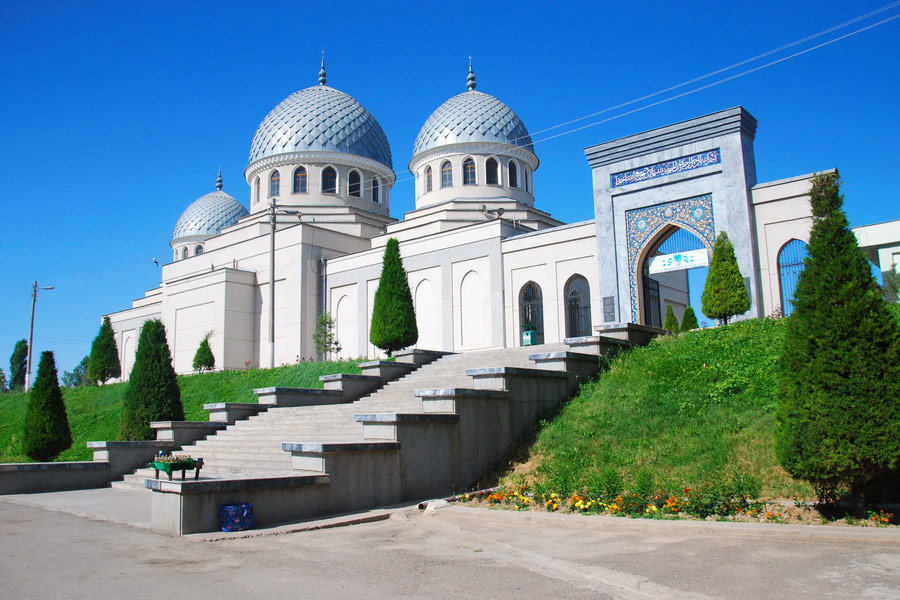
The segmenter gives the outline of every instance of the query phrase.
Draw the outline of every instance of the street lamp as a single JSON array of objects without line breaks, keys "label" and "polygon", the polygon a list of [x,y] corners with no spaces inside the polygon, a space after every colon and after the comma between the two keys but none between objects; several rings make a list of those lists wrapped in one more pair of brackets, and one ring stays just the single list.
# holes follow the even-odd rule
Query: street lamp
[{"label": "street lamp", "polygon": [[[297,216],[298,220],[302,219],[302,214],[299,210],[285,209],[278,209],[276,202],[276,197],[271,197],[269,204],[268,213],[271,226],[270,243],[270,279],[269,302],[269,338],[268,336],[270,359],[270,368],[275,368],[275,235],[278,215],[293,215]],[[288,223],[285,220],[280,223]]]},{"label": "street lamp", "polygon": [[32,298],[31,317],[28,343],[28,347],[26,371],[26,376],[23,390],[28,391],[30,387],[30,381],[32,362],[32,348],[34,323],[35,307],[38,290],[52,290],[56,288],[53,286],[39,287],[37,281],[34,281],[32,288]]}]

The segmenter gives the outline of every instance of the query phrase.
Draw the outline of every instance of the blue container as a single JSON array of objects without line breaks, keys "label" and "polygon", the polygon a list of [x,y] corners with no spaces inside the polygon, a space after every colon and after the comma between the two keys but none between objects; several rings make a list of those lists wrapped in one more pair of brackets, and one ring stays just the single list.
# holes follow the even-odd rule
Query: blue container
[{"label": "blue container", "polygon": [[246,530],[254,528],[254,521],[253,508],[252,504],[244,502],[244,503],[221,505],[219,509],[219,514],[221,530],[227,532]]}]

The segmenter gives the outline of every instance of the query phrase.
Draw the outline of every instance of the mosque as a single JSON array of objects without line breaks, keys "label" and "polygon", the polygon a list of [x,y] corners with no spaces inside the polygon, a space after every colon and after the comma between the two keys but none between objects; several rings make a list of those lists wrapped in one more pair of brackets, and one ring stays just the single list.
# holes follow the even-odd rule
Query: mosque
[{"label": "mosque", "polygon": [[[390,215],[391,189],[396,180],[390,144],[377,120],[353,97],[327,85],[323,60],[317,85],[293,93],[268,113],[253,136],[244,176],[252,191],[249,210],[224,190],[220,174],[214,190],[191,203],[176,222],[170,242],[174,260],[162,267],[162,282],[125,310],[109,314],[121,356],[124,380],[130,375],[141,323],[157,317],[165,323],[177,373],[191,373],[193,355],[207,332],[219,369],[277,366],[317,357],[313,337],[317,316],[327,311],[334,319],[342,357],[376,357],[381,352],[368,342],[369,323],[385,245],[391,237],[398,239],[414,300],[419,336],[416,348],[456,352],[562,341],[632,324],[660,326],[667,304],[680,316],[689,301],[687,269],[707,266],[716,234],[728,231],[753,304],[743,319],[790,311],[794,285],[803,264],[811,218],[807,194],[812,174],[762,184],[756,181],[753,145],[757,121],[742,107],[733,108],[590,147],[584,150],[593,175],[594,219],[566,225],[535,205],[533,179],[540,164],[524,121],[499,99],[477,90],[471,64],[465,90],[440,105],[425,122],[416,138],[408,167],[415,179],[415,208],[398,220]],[[900,220],[856,229],[865,252],[885,270],[900,262]]]}]

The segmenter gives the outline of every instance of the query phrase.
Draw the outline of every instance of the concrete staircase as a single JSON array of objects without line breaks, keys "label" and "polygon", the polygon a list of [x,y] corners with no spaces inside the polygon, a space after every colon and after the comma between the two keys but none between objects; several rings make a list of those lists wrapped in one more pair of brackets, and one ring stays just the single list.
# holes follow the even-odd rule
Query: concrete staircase
[{"label": "concrete staircase", "polygon": [[[184,444],[178,452],[205,459],[199,480],[155,479],[153,469],[140,469],[112,485],[118,488],[148,489],[152,496],[152,528],[177,535],[217,529],[219,505],[250,501],[254,506],[257,525],[264,526],[395,503],[406,500],[447,495],[467,488],[504,457],[510,446],[541,417],[575,392],[579,383],[597,373],[599,355],[631,345],[632,341],[596,336],[547,345],[423,357],[413,357],[415,365],[378,362],[361,364],[365,375],[324,377],[326,391],[271,388],[256,391],[269,406],[241,413],[199,433],[206,438]],[[208,425],[159,423],[171,431]],[[416,368],[418,358],[434,361]]]},{"label": "concrete staircase", "polygon": [[[291,454],[282,449],[282,442],[341,444],[365,442],[363,423],[355,420],[355,415],[363,413],[391,413],[420,414],[424,413],[422,399],[412,394],[418,389],[472,388],[472,379],[465,371],[487,366],[532,368],[536,365],[528,357],[538,352],[544,353],[561,352],[569,348],[563,344],[551,344],[541,346],[451,354],[439,359],[387,384],[377,391],[351,403],[292,407],[275,407],[235,423],[207,438],[183,447],[178,453],[205,459],[200,478],[247,478],[282,474],[295,476]],[[116,489],[148,490],[145,482],[155,478],[154,469],[142,468],[111,484]]]}]

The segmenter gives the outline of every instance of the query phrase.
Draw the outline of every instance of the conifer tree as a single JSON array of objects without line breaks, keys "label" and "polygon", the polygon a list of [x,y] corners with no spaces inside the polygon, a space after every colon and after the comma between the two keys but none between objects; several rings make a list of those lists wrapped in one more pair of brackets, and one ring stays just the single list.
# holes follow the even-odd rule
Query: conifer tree
[{"label": "conifer tree", "polygon": [[386,352],[389,358],[394,351],[413,345],[419,339],[412,296],[409,286],[406,272],[402,264],[399,249],[399,242],[394,238],[390,238],[385,249],[382,271],[378,288],[375,295],[370,334],[371,343]]},{"label": "conifer tree", "polygon": [[109,317],[104,315],[100,329],[92,344],[88,366],[88,379],[93,383],[104,383],[109,379],[121,376],[121,368],[113,329]]},{"label": "conifer tree", "polygon": [[684,332],[699,328],[699,326],[694,309],[690,306],[687,306],[684,311],[682,317],[682,321],[680,327],[680,331]]},{"label": "conifer tree", "polygon": [[28,345],[27,340],[22,339],[16,342],[13,352],[10,358],[10,366],[9,389],[12,390],[24,388],[26,374],[27,364]]},{"label": "conifer tree", "polygon": [[318,354],[324,358],[328,353],[339,353],[341,350],[341,345],[337,338],[334,330],[335,326],[334,321],[330,314],[326,312],[321,314],[317,318],[317,324],[316,329],[313,335],[313,340]]},{"label": "conifer tree", "polygon": [[5,373],[1,367],[0,370],[0,393],[4,393],[8,391],[8,384]]},{"label": "conifer tree", "polygon": [[209,341],[212,334],[212,331],[206,333],[199,346],[194,356],[192,365],[195,370],[201,373],[205,370],[210,372],[215,366],[215,359],[210,346]]},{"label": "conifer tree", "polygon": [[776,453],[783,467],[792,475],[811,481],[823,500],[842,488],[850,489],[858,514],[864,511],[869,485],[893,474],[895,479],[900,461],[900,329],[892,318],[841,208],[843,200],[836,173],[816,176],[810,192],[813,220],[805,265],[797,284],[792,315],[787,319],[776,418]]},{"label": "conifer tree", "polygon": [[33,387],[30,391],[25,416],[23,434],[23,448],[26,455],[33,460],[44,462],[52,460],[73,444],[65,406],[59,386],[53,352],[44,350],[41,355],[36,379]]},{"label": "conifer tree", "polygon": [[663,329],[667,330],[673,334],[679,333],[679,324],[676,315],[675,315],[671,304],[667,304],[666,309],[665,319],[664,320]]},{"label": "conifer tree", "polygon": [[704,289],[701,297],[703,313],[710,317],[722,320],[726,326],[730,317],[742,314],[750,308],[751,302],[743,281],[743,277],[738,266],[733,246],[728,238],[727,233],[723,231],[716,238]]},{"label": "conifer tree", "polygon": [[184,414],[180,394],[163,323],[159,319],[147,321],[142,327],[136,352],[135,361],[124,396],[120,438],[124,440],[142,440],[151,439],[152,431],[149,424],[154,421],[183,420]]}]

